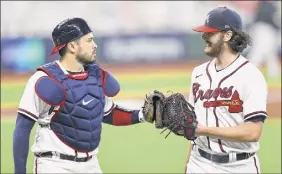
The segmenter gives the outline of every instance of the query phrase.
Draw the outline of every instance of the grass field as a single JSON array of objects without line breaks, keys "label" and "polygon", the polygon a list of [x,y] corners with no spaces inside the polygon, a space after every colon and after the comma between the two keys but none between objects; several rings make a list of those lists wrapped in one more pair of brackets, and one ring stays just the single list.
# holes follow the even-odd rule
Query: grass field
[{"label": "grass field", "polygon": [[[183,173],[183,169],[186,156],[188,140],[172,135],[165,139],[164,136],[159,134],[160,130],[154,129],[152,125],[145,123],[137,125],[125,127],[116,127],[107,125],[103,125],[102,139],[99,152],[99,159],[101,167],[104,173]],[[281,173],[281,125],[280,120],[275,120],[273,119],[266,122],[261,141],[261,149],[258,153],[260,158],[262,171],[264,173]],[[12,136],[14,128],[14,121],[6,120],[2,122],[1,129],[1,173],[13,173],[12,142]],[[30,152],[28,160],[27,171],[32,172],[33,155]],[[29,142],[33,143],[33,137]],[[33,131],[32,138],[35,131],[34,127]]]},{"label": "grass field", "polygon": [[[184,139],[171,134],[168,139],[164,139],[164,135],[160,135],[160,130],[156,130],[152,125],[145,123],[132,126],[122,127],[116,127],[107,125],[103,125],[103,133],[98,155],[101,167],[104,173],[183,173],[185,160],[188,146],[188,142]],[[136,74],[117,75],[121,85],[121,90],[117,99],[144,98],[145,94],[156,88],[164,92],[169,90],[181,92],[186,94],[189,92],[190,80],[190,73],[185,71],[172,72],[166,75],[158,73]],[[260,143],[261,149],[258,153],[260,160],[263,173],[281,173],[281,124],[280,115],[272,115],[269,118],[275,117],[279,119],[267,119]],[[16,113],[9,115],[1,116],[1,173],[13,173],[13,163],[12,142],[13,132],[15,124],[14,117]],[[1,109],[6,108],[16,108],[24,89],[25,81],[13,81],[8,83],[1,82]],[[268,81],[269,87],[281,89],[281,81],[273,80]],[[27,166],[27,171],[31,174],[33,163],[33,156],[30,151]],[[33,136],[36,129],[34,127],[30,141],[30,146],[33,142]]]},{"label": "grass field", "polygon": [[[121,99],[138,98],[144,98],[145,94],[150,92],[155,89],[165,92],[169,90],[173,91],[177,91],[186,94],[188,94],[190,86],[190,78],[191,74],[189,70],[174,72],[170,72],[166,74],[156,73],[152,73],[148,72],[141,74],[117,74],[115,77],[119,80],[121,88],[119,95],[115,98]],[[26,81],[15,81],[7,83],[1,83],[1,108],[12,107],[17,107],[18,103],[20,99],[25,86]],[[280,78],[268,80],[268,84],[270,88],[277,88],[281,87],[281,76]]]}]

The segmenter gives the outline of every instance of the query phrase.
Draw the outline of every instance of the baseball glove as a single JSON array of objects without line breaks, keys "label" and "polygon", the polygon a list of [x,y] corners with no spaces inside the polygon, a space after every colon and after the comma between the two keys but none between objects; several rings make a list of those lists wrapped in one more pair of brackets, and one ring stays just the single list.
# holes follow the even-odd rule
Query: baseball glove
[{"label": "baseball glove", "polygon": [[183,95],[179,93],[175,93],[166,98],[164,102],[163,109],[162,120],[163,118],[162,126],[166,127],[161,133],[165,132],[166,130],[170,130],[168,134],[167,134],[165,138],[172,132],[178,136],[182,136],[189,140],[194,140],[198,137],[195,136],[195,130],[197,126],[198,122],[194,111],[194,107],[188,103]]},{"label": "baseball glove", "polygon": [[162,92],[158,91],[159,90],[155,90],[149,94],[149,96],[146,95],[145,101],[144,104],[142,111],[144,117],[146,121],[150,123],[154,123],[155,121],[155,127],[159,129],[159,128],[163,128],[162,120],[163,104],[165,97]]}]

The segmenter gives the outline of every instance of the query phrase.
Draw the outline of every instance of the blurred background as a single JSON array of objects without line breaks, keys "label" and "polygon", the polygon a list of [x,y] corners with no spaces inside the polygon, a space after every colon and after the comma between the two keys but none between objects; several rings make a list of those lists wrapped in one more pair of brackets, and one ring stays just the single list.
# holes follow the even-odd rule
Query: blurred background
[{"label": "blurred background", "polygon": [[[113,74],[119,81],[121,85],[121,91],[114,99],[116,103],[133,108],[138,108],[142,106],[145,94],[157,88],[165,93],[169,90],[183,93],[187,98],[189,93],[191,71],[196,66],[211,59],[203,54],[205,44],[201,39],[201,34],[192,31],[193,27],[203,24],[209,11],[219,6],[226,6],[236,11],[241,15],[244,25],[244,30],[253,37],[253,46],[245,50],[242,54],[259,68],[263,73],[268,83],[269,88],[268,99],[268,117],[261,140],[261,149],[258,153],[260,157],[262,173],[281,173],[281,167],[281,29],[281,1],[155,1],[94,1],[68,1],[32,1],[1,1],[1,173],[13,173],[12,139],[16,113],[19,102],[27,80],[37,67],[59,58],[58,55],[50,56],[53,45],[51,38],[51,32],[57,24],[67,18],[78,17],[84,18],[93,29],[98,48],[97,53],[98,61],[102,67]],[[184,170],[188,141],[170,134],[167,140],[152,126],[147,123],[126,127],[118,127],[103,125],[104,129],[99,156],[101,168],[106,173],[182,173]],[[30,152],[27,168],[28,172],[32,171],[33,156]],[[31,144],[34,139],[31,135]],[[170,160],[175,161],[173,166]]]}]

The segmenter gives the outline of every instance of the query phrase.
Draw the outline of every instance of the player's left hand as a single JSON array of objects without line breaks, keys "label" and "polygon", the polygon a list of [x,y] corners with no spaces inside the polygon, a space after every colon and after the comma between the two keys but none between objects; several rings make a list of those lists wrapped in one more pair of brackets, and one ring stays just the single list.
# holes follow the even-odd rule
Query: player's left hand
[{"label": "player's left hand", "polygon": [[179,136],[182,136],[189,140],[194,140],[198,137],[195,136],[195,130],[197,126],[198,122],[194,111],[194,107],[186,101],[184,96],[183,95],[179,93],[175,93],[166,98],[164,102],[163,119],[163,124],[166,128],[163,132],[168,129],[175,134]]}]

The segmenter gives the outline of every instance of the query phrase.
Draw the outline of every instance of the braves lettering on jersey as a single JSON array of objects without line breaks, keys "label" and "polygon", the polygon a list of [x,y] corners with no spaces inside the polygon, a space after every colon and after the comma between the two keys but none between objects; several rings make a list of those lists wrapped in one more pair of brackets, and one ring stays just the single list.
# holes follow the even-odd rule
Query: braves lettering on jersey
[{"label": "braves lettering on jersey", "polygon": [[[194,69],[192,73],[192,80],[189,98],[189,102],[194,105],[197,118],[200,123],[209,127],[230,127],[235,126],[257,116],[262,116],[267,117],[266,109],[267,93],[267,84],[261,72],[244,58],[243,56],[240,56],[230,65],[226,68],[218,72],[215,67],[215,59],[199,66]],[[205,137],[201,136],[196,139],[195,143],[202,149],[218,153],[233,152],[256,152],[259,148],[259,142],[232,142],[210,137]]]}]

